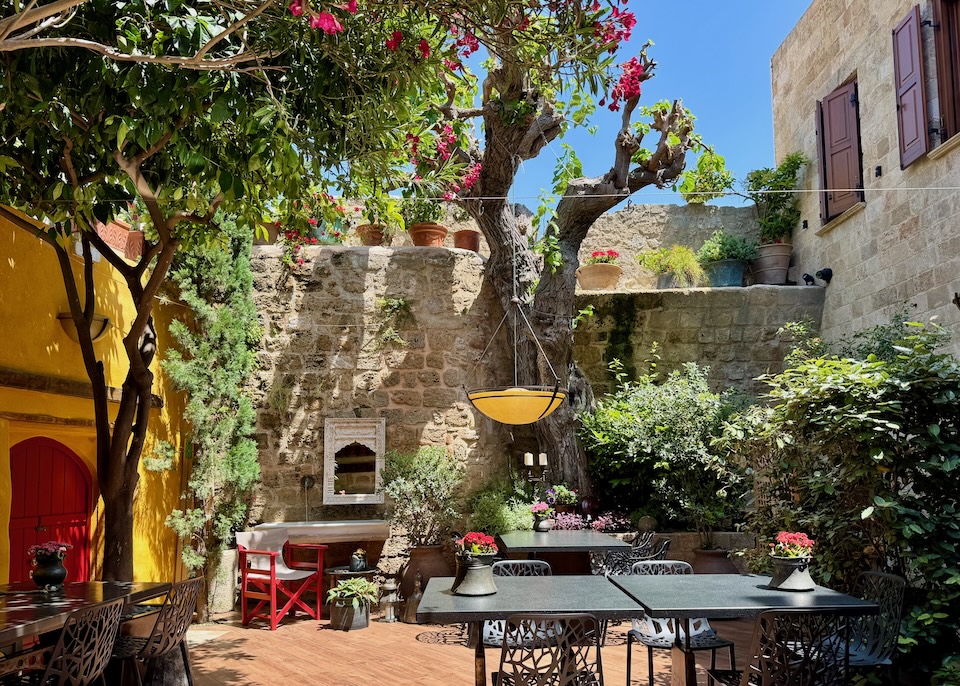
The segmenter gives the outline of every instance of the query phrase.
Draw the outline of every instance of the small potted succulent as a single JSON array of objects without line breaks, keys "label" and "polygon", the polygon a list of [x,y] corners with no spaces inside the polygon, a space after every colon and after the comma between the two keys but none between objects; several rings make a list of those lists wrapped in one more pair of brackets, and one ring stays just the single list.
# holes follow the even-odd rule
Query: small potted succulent
[{"label": "small potted succulent", "polygon": [[704,243],[696,254],[697,259],[703,267],[710,285],[714,287],[738,287],[743,285],[744,272],[749,261],[756,259],[758,255],[756,242],[748,239],[728,234],[721,229],[714,232]]},{"label": "small potted succulent", "polygon": [[657,288],[683,288],[702,285],[706,282],[705,273],[693,250],[684,246],[674,245],[668,248],[663,247],[644,251],[636,255],[640,266],[654,273],[658,277]]},{"label": "small potted succulent", "polygon": [[329,590],[327,597],[330,609],[330,628],[346,631],[363,629],[369,625],[370,609],[372,604],[377,603],[379,598],[379,589],[378,585],[361,576],[341,580],[337,585]]},{"label": "small potted succulent", "polygon": [[593,251],[582,266],[576,270],[576,275],[581,288],[585,290],[609,290],[615,288],[622,273],[622,268],[615,263],[621,255],[614,249]]},{"label": "small potted succulent", "polygon": [[444,207],[439,201],[415,197],[404,199],[401,210],[404,222],[411,239],[416,246],[429,247],[442,247],[448,231],[447,227],[440,224],[445,215]]}]

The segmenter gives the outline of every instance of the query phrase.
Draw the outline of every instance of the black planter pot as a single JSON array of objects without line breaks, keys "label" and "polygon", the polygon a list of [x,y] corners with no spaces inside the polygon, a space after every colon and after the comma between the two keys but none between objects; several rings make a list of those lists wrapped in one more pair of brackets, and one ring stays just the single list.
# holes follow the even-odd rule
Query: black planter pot
[{"label": "black planter pot", "polygon": [[61,557],[57,555],[44,555],[39,553],[34,557],[33,568],[30,573],[31,577],[38,587],[53,591],[53,590],[61,590],[67,575],[67,570],[63,565],[63,561]]},{"label": "black planter pot", "polygon": [[362,603],[356,608],[353,607],[351,600],[333,600],[330,605],[330,625],[333,629],[345,631],[358,630],[367,628],[369,624],[370,611],[370,607],[369,603]]}]

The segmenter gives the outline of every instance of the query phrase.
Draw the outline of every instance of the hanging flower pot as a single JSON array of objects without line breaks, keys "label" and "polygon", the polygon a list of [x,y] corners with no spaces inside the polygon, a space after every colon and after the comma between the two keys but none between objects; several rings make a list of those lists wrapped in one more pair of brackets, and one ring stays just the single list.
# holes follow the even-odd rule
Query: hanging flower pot
[{"label": "hanging flower pot", "polygon": [[448,231],[447,227],[434,223],[417,223],[408,227],[408,231],[415,246],[428,247],[442,247]]}]

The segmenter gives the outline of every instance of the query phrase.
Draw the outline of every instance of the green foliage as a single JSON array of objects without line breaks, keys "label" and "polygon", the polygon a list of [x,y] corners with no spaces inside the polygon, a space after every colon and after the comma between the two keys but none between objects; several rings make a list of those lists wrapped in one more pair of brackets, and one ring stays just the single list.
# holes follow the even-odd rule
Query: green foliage
[{"label": "green foliage", "polygon": [[786,323],[777,331],[779,337],[790,337],[790,351],[783,357],[787,366],[794,366],[799,363],[814,358],[825,356],[829,350],[829,344],[814,332],[812,320],[808,318],[800,321]]},{"label": "green foliage", "polygon": [[660,248],[643,251],[636,256],[640,266],[658,275],[672,273],[679,286],[701,285],[706,283],[706,275],[693,250],[685,246],[674,245],[668,248]]},{"label": "green foliage", "polygon": [[340,580],[337,585],[331,588],[327,594],[327,602],[350,600],[353,608],[357,609],[362,605],[369,605],[379,602],[380,590],[378,584],[360,576]]},{"label": "green foliage", "polygon": [[530,494],[526,492],[522,481],[502,478],[494,480],[474,493],[468,501],[468,509],[470,513],[468,520],[468,530],[481,531],[494,536],[514,530],[531,530],[533,525],[533,517],[530,511]]},{"label": "green foliage", "polygon": [[384,298],[376,300],[376,304],[381,320],[377,336],[377,341],[381,346],[391,344],[406,348],[407,342],[400,333],[399,329],[415,321],[411,309],[410,302],[404,298]]},{"label": "green foliage", "polygon": [[711,546],[710,534],[714,526],[736,514],[739,483],[735,470],[710,448],[711,439],[717,430],[724,412],[724,397],[710,391],[706,379],[706,369],[689,362],[658,384],[655,375],[645,375],[629,382],[618,375],[619,388],[599,402],[594,412],[581,414],[579,436],[588,454],[595,485],[605,496],[605,501],[613,510],[634,511],[640,503],[661,522],[686,523],[695,525],[705,546]]},{"label": "green foliage", "polygon": [[187,405],[183,415],[193,428],[194,457],[187,493],[195,508],[173,511],[166,521],[185,541],[183,560],[190,570],[203,566],[204,559],[219,560],[218,550],[230,542],[233,532],[244,527],[249,495],[259,478],[259,463],[253,433],[255,412],[244,387],[255,367],[255,355],[261,334],[252,295],[252,275],[250,271],[250,229],[221,216],[218,223],[226,238],[223,242],[181,252],[171,274],[183,301],[190,309],[188,321],[172,321],[170,330],[178,348],[169,350],[162,366],[176,388],[187,393]]},{"label": "green foliage", "polygon": [[905,576],[909,586],[899,645],[913,664],[951,668],[960,657],[960,532],[958,505],[960,491],[960,363],[955,357],[934,352],[945,339],[938,327],[896,322],[867,331],[860,339],[879,341],[885,349],[891,333],[903,327],[903,337],[893,343],[894,354],[885,359],[869,352],[864,358],[819,357],[799,360],[781,374],[765,378],[771,405],[744,413],[726,426],[721,444],[753,460],[758,488],[767,495],[751,518],[751,527],[763,541],[769,541],[778,529],[806,531],[818,541],[814,574],[818,580],[840,590],[849,589],[858,573],[871,567]]},{"label": "green foliage", "polygon": [[691,204],[702,204],[714,199],[721,197],[734,186],[734,176],[725,166],[725,158],[709,149],[705,149],[698,159],[696,169],[685,172],[679,185],[678,189],[685,201]]},{"label": "green foliage", "polygon": [[563,256],[558,238],[559,228],[555,221],[555,203],[565,192],[570,181],[583,176],[582,163],[572,146],[565,143],[560,145],[563,151],[558,158],[554,168],[551,193],[541,193],[539,197],[540,203],[532,219],[532,226],[540,231],[531,237],[532,251],[543,256],[544,266],[554,273],[563,265]]},{"label": "green foliage", "polygon": [[710,262],[729,259],[750,261],[756,259],[758,255],[757,242],[748,239],[728,234],[721,230],[716,230],[703,244],[696,254],[697,259],[701,265]]},{"label": "green foliage", "polygon": [[584,321],[588,318],[594,315],[595,306],[591,304],[579,310],[576,315],[571,321],[571,329],[575,329]]},{"label": "green foliage", "polygon": [[167,441],[158,441],[150,455],[143,458],[143,464],[145,469],[152,472],[161,472],[170,470],[173,465],[173,461],[176,454],[175,446]]},{"label": "green foliage", "polygon": [[405,226],[409,228],[415,224],[424,223],[439,223],[444,219],[445,211],[441,202],[432,199],[414,198],[405,198],[401,204],[401,214]]},{"label": "green foliage", "polygon": [[449,532],[450,528],[459,515],[458,506],[461,484],[464,478],[464,467],[444,446],[423,446],[413,453],[387,452],[383,474],[384,492],[393,501],[389,514],[391,520],[406,530],[408,536],[414,545],[432,545],[440,543]]},{"label": "green foliage", "polygon": [[764,168],[748,172],[745,181],[746,197],[754,201],[761,231],[760,235],[761,243],[769,243],[780,242],[790,237],[800,218],[799,195],[793,191],[797,189],[800,170],[810,161],[801,153],[795,152],[786,156],[782,163],[776,169]]}]

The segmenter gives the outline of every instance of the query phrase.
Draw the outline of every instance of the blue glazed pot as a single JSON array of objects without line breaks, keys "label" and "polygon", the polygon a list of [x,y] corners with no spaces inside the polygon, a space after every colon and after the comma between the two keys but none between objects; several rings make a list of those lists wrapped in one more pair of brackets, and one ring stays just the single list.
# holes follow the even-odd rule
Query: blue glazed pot
[{"label": "blue glazed pot", "polygon": [[735,260],[729,259],[710,262],[703,266],[712,287],[740,287],[743,283],[744,272],[747,262],[744,260]]}]

